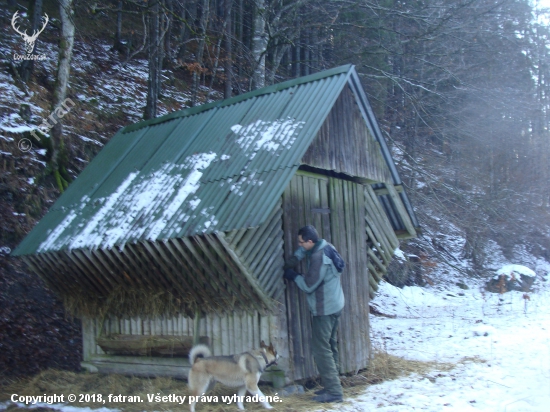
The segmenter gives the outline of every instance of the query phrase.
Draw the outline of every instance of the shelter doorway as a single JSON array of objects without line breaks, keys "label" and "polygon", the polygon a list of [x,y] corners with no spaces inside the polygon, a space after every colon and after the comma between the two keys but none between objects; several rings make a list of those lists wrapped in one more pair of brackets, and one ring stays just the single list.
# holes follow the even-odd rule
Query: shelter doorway
[{"label": "shelter doorway", "polygon": [[[366,250],[367,242],[365,223],[365,198],[363,185],[349,181],[306,172],[299,171],[292,179],[283,196],[283,226],[285,239],[284,244],[285,259],[289,258],[297,247],[297,233],[300,227],[310,224],[317,228],[319,235],[337,248],[346,262],[346,267],[342,276],[342,284],[346,300],[346,307],[342,314],[339,334],[340,372],[351,372],[356,370],[356,365],[367,365],[370,352],[368,309],[369,299],[369,287]],[[287,286],[285,294],[286,304],[286,316],[289,340],[290,356],[295,378],[312,376],[317,374],[311,351],[311,317],[305,296],[292,281]],[[303,272],[306,270],[305,261],[298,269]]]}]

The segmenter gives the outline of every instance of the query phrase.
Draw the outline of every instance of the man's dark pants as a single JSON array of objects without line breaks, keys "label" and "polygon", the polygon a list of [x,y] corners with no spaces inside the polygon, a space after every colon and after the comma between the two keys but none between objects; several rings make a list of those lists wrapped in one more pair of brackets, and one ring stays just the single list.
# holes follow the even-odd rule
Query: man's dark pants
[{"label": "man's dark pants", "polygon": [[322,379],[323,386],[329,394],[342,396],[343,392],[339,377],[339,359],[337,343],[337,332],[341,311],[335,314],[319,316],[313,316],[312,327],[312,351],[316,365]]}]

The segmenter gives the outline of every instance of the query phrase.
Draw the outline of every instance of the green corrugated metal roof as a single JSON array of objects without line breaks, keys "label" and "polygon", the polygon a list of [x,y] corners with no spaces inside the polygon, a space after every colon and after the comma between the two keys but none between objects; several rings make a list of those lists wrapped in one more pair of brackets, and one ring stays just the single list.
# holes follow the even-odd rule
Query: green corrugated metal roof
[{"label": "green corrugated metal roof", "polygon": [[230,99],[170,114],[166,116],[126,127],[117,133],[52,207],[48,213],[15,250],[13,255],[20,255],[79,248],[107,248],[141,240],[158,240],[258,226],[266,219],[299,166],[300,161],[354,70],[351,64],[262,89]]}]

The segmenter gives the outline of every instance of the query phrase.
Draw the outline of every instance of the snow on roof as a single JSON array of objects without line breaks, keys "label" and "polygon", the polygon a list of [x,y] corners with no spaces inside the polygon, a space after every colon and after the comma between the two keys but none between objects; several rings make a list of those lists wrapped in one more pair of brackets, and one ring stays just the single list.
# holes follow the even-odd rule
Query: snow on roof
[{"label": "snow on roof", "polygon": [[[214,152],[192,154],[181,164],[166,163],[160,170],[144,175],[139,172],[130,173],[111,195],[94,201],[100,204],[99,209],[87,220],[87,224],[76,233],[69,242],[69,249],[89,247],[96,248],[101,245],[110,248],[130,237],[139,236],[147,232],[146,238],[154,240],[165,229],[177,212],[181,210],[186,200],[198,190],[203,172],[217,156]],[[67,240],[62,237],[65,230],[89,203],[91,198],[84,196],[79,207],[71,211],[40,246],[38,252],[59,248]],[[200,204],[200,199],[193,198],[186,209],[193,211]],[[159,201],[163,201],[162,213],[155,215]],[[206,228],[216,223],[215,217],[211,216]],[[179,221],[186,221],[190,217],[181,215]],[[141,222],[136,227],[136,221]]]},{"label": "snow on roof", "polygon": [[238,125],[232,125],[231,130],[240,137],[236,141],[244,152],[252,151],[251,159],[255,156],[255,153],[262,149],[269,151],[276,151],[282,144],[286,149],[290,149],[296,139],[297,130],[303,127],[305,122],[289,118],[285,120],[279,119],[272,121],[267,121],[259,120],[245,126]]}]

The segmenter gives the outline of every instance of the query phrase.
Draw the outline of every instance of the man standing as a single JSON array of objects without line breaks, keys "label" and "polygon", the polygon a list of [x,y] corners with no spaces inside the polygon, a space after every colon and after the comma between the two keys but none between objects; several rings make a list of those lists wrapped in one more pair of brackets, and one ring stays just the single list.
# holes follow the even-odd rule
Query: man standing
[{"label": "man standing", "polygon": [[[313,316],[312,325],[312,352],[322,380],[323,389],[317,392],[313,400],[320,402],[341,402],[343,398],[343,392],[339,377],[339,362],[337,342],[337,332],[340,315],[345,301],[340,279],[344,263],[334,246],[319,237],[315,227],[308,225],[300,229],[298,233],[298,242],[300,246],[295,252],[293,257],[285,264],[284,278],[290,281],[294,281],[299,288],[306,293],[308,304]],[[307,258],[307,273],[299,274],[292,269],[305,257]]]}]

